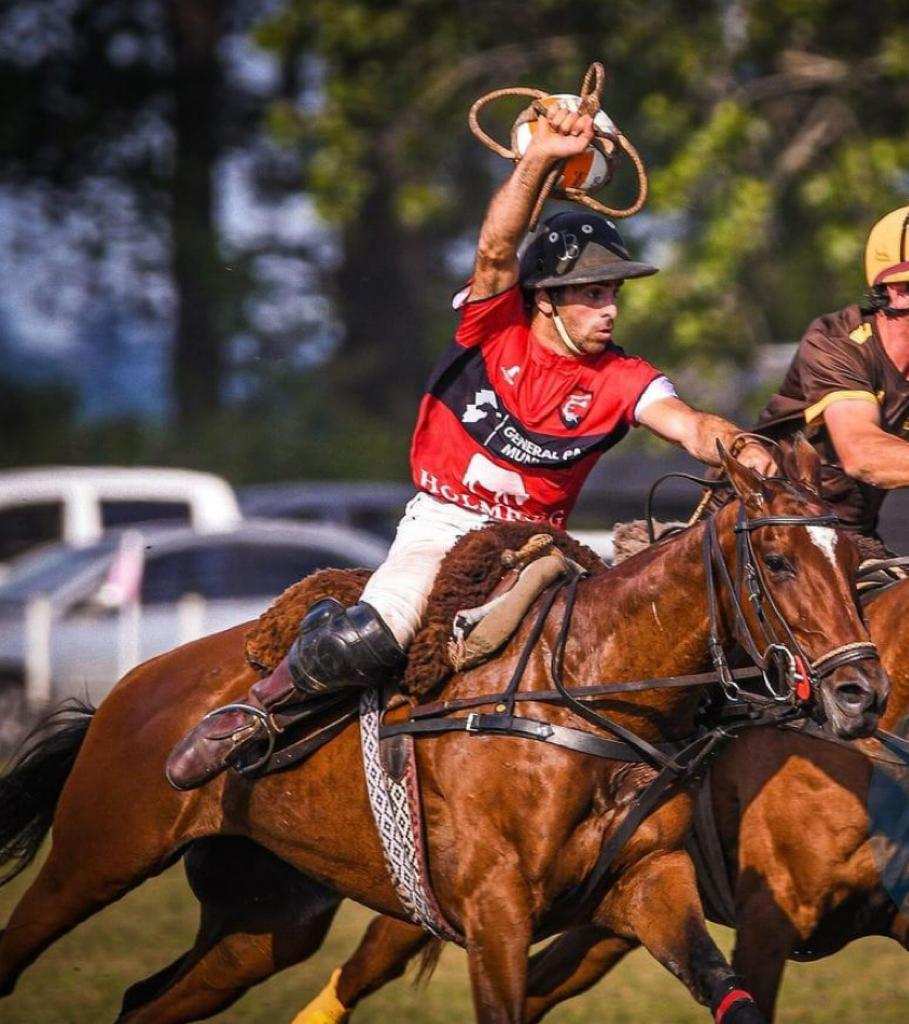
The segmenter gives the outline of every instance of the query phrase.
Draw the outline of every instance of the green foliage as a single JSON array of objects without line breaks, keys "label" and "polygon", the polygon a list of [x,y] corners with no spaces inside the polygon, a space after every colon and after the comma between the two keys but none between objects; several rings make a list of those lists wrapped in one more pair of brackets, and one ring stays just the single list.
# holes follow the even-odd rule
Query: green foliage
[{"label": "green foliage", "polygon": [[[690,399],[713,403],[734,364],[747,365],[759,344],[795,340],[813,317],[863,296],[862,249],[871,222],[906,199],[909,183],[909,34],[906,4],[858,5],[840,0],[743,0],[705,3],[566,0],[285,0],[251,31],[256,44],[276,56],[283,78],[264,114],[259,99],[238,96],[234,77],[216,75],[217,150],[196,168],[198,180],[218,183],[214,162],[232,147],[264,160],[255,146],[257,120],[300,171],[267,179],[276,193],[303,187],[328,226],[335,247],[296,254],[312,268],[306,287],[330,299],[329,327],[340,337],[316,372],[288,369],[289,359],[261,357],[247,368],[256,405],[208,409],[189,432],[125,424],[61,427],[57,419],[14,450],[44,460],[48,448],[71,459],[105,457],[209,464],[237,480],[282,476],[406,473],[406,444],[423,378],[454,328],[446,297],[460,284],[489,196],[510,167],[487,152],[466,130],[469,103],[485,90],[515,84],[572,91],[591,59],[604,58],[609,70],[603,105],[644,155],[651,175],[651,198],[642,215],[620,226],[633,247],[663,268],[655,278],[631,282],[623,293],[618,340],[684,378]],[[148,120],[136,114],[159,108],[170,121],[187,86],[172,62],[154,57],[175,39],[163,14],[175,5],[79,2],[69,49],[55,62],[0,52],[0,162],[12,181],[45,179],[57,186],[97,171],[133,190],[151,236],[192,242],[175,214],[172,166],[191,131],[175,137],[164,161],[153,145],[116,145]],[[268,242],[246,255],[230,253],[230,275],[186,254],[172,283],[189,298],[198,284],[210,309],[210,335],[224,345],[237,333],[257,334],[264,352],[290,351],[293,331],[281,326],[272,338],[250,324],[259,258],[271,252]],[[123,66],[110,63],[114,30],[156,42]],[[521,100],[487,109],[483,125],[504,140]],[[193,357],[200,379],[212,372],[188,326],[176,350]],[[611,205],[624,205],[633,194],[627,167],[603,195]],[[85,259],[102,261],[118,230],[99,223],[97,247]],[[224,253],[223,239],[205,238],[203,251]],[[199,215],[200,231],[218,232],[215,219]]]},{"label": "green foliage", "polygon": [[[324,70],[323,101],[305,121],[312,145],[306,181],[328,220],[348,224],[362,215],[366,198],[384,176],[400,237],[428,232],[435,254],[449,239],[475,232],[494,181],[508,166],[483,159],[471,169],[471,191],[458,188],[460,167],[477,156],[478,145],[465,131],[466,106],[484,89],[518,83],[570,89],[591,57],[602,56],[610,69],[604,104],[643,152],[651,169],[651,199],[645,215],[627,228],[639,246],[656,251],[664,273],[626,289],[620,333],[635,347],[668,364],[731,359],[746,363],[759,343],[795,339],[808,321],[831,305],[857,300],[862,293],[861,252],[872,220],[904,200],[906,189],[909,32],[885,9],[825,0],[701,4],[695,19],[681,2],[537,4],[533,7],[505,0],[485,5],[440,2],[361,0],[315,3],[290,0],[283,16],[307,24],[303,45]],[[504,138],[509,116],[490,111],[492,127]],[[259,37],[271,46],[281,45],[274,28]],[[357,244],[368,244],[369,223],[361,223]],[[520,26],[520,37],[503,36],[504,26]]]}]

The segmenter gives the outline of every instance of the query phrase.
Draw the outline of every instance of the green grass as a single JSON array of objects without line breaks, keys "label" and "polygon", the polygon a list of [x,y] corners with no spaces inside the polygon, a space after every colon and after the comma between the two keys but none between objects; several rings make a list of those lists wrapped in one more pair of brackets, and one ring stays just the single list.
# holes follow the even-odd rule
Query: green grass
[{"label": "green grass", "polygon": [[[124,988],[170,962],[191,943],[196,921],[196,907],[179,865],[85,923],[55,945],[24,974],[14,995],[0,1003],[0,1023],[12,1024],[97,1024],[114,1020]],[[780,1024],[904,1024],[909,1018],[909,963],[900,947],[886,940],[867,939],[820,963],[788,967],[781,999]],[[628,958],[606,982],[551,1014],[551,1021],[614,1024],[706,1024],[709,1015],[691,1000],[684,988],[640,950]],[[240,1024],[285,1024],[321,987],[332,969],[352,951],[370,915],[360,907],[344,905],[322,950],[307,963],[282,973],[251,992],[215,1020]],[[460,950],[448,947],[430,985],[415,989],[408,980],[397,981],[365,1002],[353,1015],[357,1024],[374,1024],[405,1021],[439,1024],[471,1020],[465,957]],[[34,872],[30,871],[0,891],[0,918],[4,921]],[[718,939],[728,954],[732,933],[716,928]]]}]

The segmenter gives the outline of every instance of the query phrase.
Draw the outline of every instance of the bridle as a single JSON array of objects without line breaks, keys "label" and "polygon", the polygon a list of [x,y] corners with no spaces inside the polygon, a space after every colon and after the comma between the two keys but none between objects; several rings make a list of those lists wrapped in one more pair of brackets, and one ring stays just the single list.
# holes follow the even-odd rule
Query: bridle
[{"label": "bridle", "polygon": [[[878,658],[877,646],[871,641],[856,641],[836,646],[813,660],[809,659],[780,610],[760,571],[751,538],[753,531],[770,526],[835,526],[839,518],[832,513],[809,516],[783,515],[747,518],[744,502],[740,502],[735,525],[736,544],[735,583],[723,556],[717,534],[715,517],[708,518],[704,534],[703,553],[706,573],[709,621],[709,650],[719,681],[730,700],[742,699],[742,690],[730,673],[729,664],[719,638],[719,603],[716,583],[717,575],[728,593],[732,611],[732,628],[735,639],[761,672],[766,688],[772,700],[808,703],[823,679],[845,664]],[[746,593],[762,635],[758,641],[749,629],[739,595]],[[770,678],[773,671],[785,681],[786,689],[780,689]],[[782,635],[774,626],[773,619],[782,627]]]}]

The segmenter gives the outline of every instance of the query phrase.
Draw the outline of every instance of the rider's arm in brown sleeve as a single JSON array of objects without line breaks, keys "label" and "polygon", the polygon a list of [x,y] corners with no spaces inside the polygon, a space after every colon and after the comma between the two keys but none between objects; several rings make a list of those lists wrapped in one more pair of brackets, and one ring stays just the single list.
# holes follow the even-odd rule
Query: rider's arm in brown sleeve
[{"label": "rider's arm in brown sleeve", "polygon": [[[639,422],[659,436],[680,446],[701,462],[715,466],[720,465],[716,443],[718,439],[728,451],[736,435],[744,432],[742,428],[719,416],[694,409],[677,397],[668,397],[650,404],[639,414]],[[775,472],[775,465],[769,450],[758,442],[747,442],[737,456],[740,462],[765,475]]]},{"label": "rider's arm in brown sleeve", "polygon": [[480,233],[470,294],[471,301],[496,295],[511,287],[518,279],[518,249],[527,230],[532,212],[546,175],[556,161],[583,152],[593,138],[593,123],[589,115],[581,115],[559,107],[547,118],[539,118],[537,130],[524,155],[508,179],[491,201]]},{"label": "rider's arm in brown sleeve", "polygon": [[881,427],[879,408],[875,402],[852,398],[843,398],[830,404],[823,412],[825,425],[846,474],[865,483],[884,489],[892,489],[909,486],[909,442],[885,432]]}]

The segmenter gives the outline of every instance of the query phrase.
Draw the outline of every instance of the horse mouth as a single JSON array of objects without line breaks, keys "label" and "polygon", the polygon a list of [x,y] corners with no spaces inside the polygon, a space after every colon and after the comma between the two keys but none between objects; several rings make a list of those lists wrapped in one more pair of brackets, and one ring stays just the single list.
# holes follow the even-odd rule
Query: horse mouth
[{"label": "horse mouth", "polygon": [[882,709],[882,703],[876,691],[870,683],[862,678],[855,677],[836,686],[824,686],[822,692],[822,702],[832,731],[839,737],[845,739],[854,739],[870,736],[877,726]]}]

